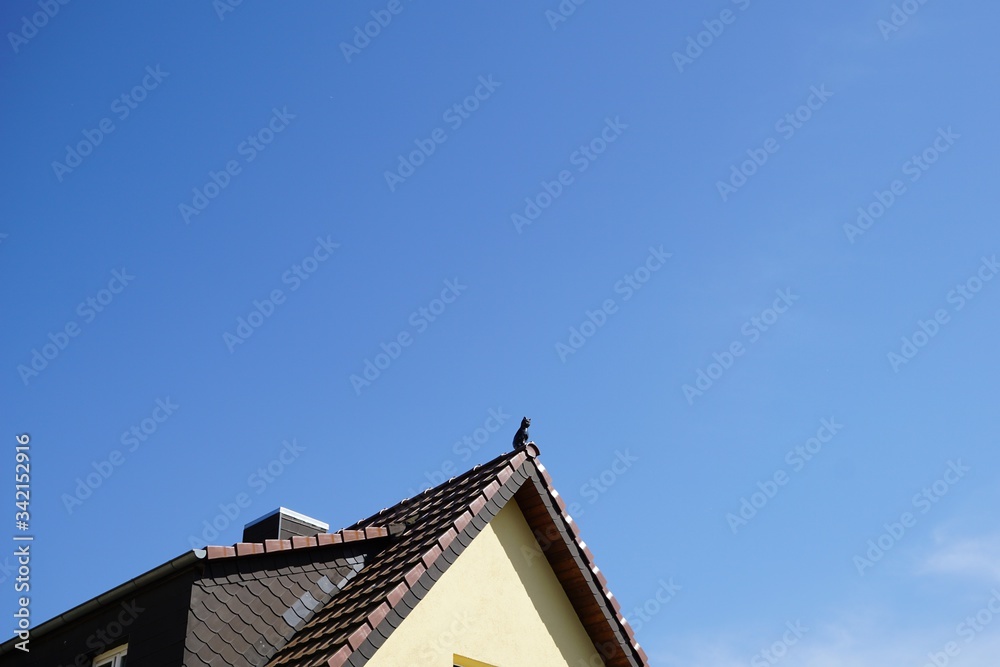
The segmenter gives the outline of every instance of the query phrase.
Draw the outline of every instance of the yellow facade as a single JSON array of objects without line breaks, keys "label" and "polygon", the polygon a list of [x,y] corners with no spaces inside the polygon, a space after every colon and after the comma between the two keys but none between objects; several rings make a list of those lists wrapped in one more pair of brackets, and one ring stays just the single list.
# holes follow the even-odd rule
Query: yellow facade
[{"label": "yellow facade", "polygon": [[450,667],[456,654],[497,667],[586,667],[602,664],[584,628],[558,580],[544,557],[529,557],[540,549],[525,519],[515,501],[511,500],[473,541],[369,661],[369,667]]}]

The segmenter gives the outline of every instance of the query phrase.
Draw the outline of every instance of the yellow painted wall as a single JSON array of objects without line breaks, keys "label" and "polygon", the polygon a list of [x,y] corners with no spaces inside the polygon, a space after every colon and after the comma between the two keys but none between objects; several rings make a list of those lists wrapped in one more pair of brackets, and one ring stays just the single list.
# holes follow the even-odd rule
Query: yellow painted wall
[{"label": "yellow painted wall", "polygon": [[556,577],[544,557],[527,558],[524,553],[540,554],[537,543],[516,502],[512,500],[471,543],[367,664],[371,667],[451,667],[454,653],[498,667],[588,667],[601,664],[592,644]]}]

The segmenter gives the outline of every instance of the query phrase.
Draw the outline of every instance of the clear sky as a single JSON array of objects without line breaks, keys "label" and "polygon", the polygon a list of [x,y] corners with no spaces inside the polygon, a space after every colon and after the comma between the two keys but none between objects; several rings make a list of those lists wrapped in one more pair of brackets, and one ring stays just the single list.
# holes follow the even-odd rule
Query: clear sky
[{"label": "clear sky", "polygon": [[[533,418],[531,435],[654,665],[923,665],[936,658],[967,667],[993,665],[1000,643],[1000,526],[997,519],[998,235],[995,207],[998,148],[996,2],[613,2],[484,2],[100,3],[13,0],[0,9],[3,171],[0,222],[4,498],[13,498],[16,434],[30,433],[31,610],[38,623],[201,544],[238,542],[243,524],[282,505],[342,527],[507,449],[522,414]],[[6,636],[17,600],[9,556],[0,558]],[[18,534],[10,499],[5,533]]]}]

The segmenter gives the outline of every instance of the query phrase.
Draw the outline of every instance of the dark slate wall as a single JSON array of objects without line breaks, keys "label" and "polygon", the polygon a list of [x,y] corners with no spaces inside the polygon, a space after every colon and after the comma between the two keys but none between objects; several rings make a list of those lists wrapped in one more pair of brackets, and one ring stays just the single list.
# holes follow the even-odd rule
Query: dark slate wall
[{"label": "dark slate wall", "polygon": [[93,657],[124,643],[129,643],[128,664],[140,667],[181,667],[191,590],[197,570],[191,569],[134,596],[127,596],[62,627],[30,640],[30,653],[15,650],[0,656],[0,667],[90,667]]},{"label": "dark slate wall", "polygon": [[327,605],[362,568],[365,561],[365,550],[347,544],[334,546],[206,561],[203,577],[194,584],[188,623],[188,641],[185,653],[185,667],[260,667],[320,610]]}]

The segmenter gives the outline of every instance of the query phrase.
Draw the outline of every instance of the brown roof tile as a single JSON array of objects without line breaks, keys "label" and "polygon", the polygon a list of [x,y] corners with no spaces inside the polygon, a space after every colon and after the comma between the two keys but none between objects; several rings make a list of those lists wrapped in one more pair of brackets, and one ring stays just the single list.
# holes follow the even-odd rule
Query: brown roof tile
[{"label": "brown roof tile", "polygon": [[292,548],[306,548],[319,545],[315,536],[291,536]]},{"label": "brown roof tile", "polygon": [[349,659],[352,652],[349,646],[343,646],[327,661],[328,667],[342,667],[347,661]]},{"label": "brown roof tile", "polygon": [[[542,551],[563,584],[582,621],[610,667],[644,667],[649,663],[632,637],[601,572],[592,566],[593,556],[578,535],[577,526],[565,512],[565,504],[552,487],[551,477],[537,459],[538,448],[532,443],[524,450],[511,452],[363,520],[339,532],[344,546],[377,536],[390,538],[378,543],[356,575],[332,603],[320,608],[266,664],[276,667],[359,666],[364,664],[474,537],[510,499],[515,496],[536,535],[550,536]],[[320,535],[318,544],[331,543],[333,537]]]}]

